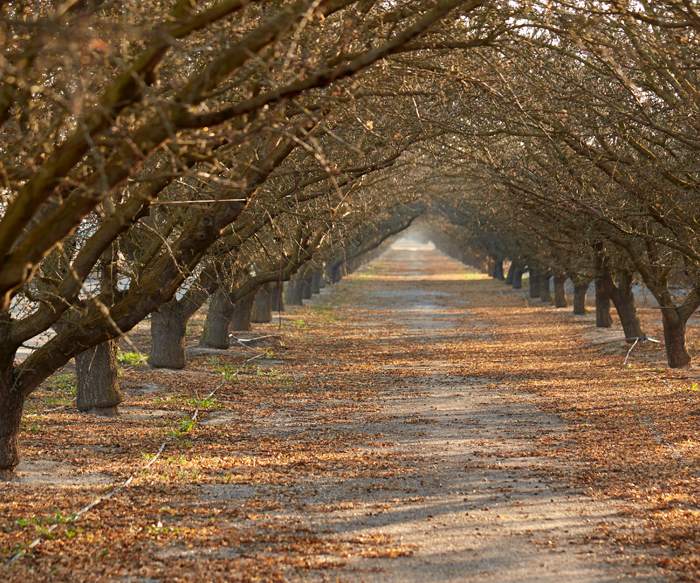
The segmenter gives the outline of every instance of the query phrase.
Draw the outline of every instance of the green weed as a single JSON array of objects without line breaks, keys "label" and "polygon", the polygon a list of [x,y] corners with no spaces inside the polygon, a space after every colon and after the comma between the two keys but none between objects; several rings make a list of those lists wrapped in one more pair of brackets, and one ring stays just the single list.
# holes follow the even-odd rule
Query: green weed
[{"label": "green weed", "polygon": [[142,363],[143,357],[135,352],[122,352],[121,350],[117,352],[117,360],[120,365],[125,366],[134,366]]}]

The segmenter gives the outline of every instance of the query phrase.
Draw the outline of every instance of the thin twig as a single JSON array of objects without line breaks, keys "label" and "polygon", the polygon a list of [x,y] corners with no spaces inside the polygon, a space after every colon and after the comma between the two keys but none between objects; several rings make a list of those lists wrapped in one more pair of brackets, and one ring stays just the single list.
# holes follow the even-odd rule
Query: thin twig
[{"label": "thin twig", "polygon": [[596,346],[610,343],[614,343],[626,341],[630,341],[632,340],[642,342],[650,342],[660,344],[660,341],[649,337],[632,337],[628,338],[623,338],[606,341],[595,343],[591,346]]},{"label": "thin twig", "polygon": [[628,351],[627,354],[623,363],[623,367],[627,362],[628,358],[633,349],[637,344],[639,340],[637,338]]},{"label": "thin twig", "polygon": [[201,200],[173,201],[156,201],[149,203],[152,205],[170,205],[191,204],[208,203],[231,202],[246,202],[247,199],[203,199]]},{"label": "thin twig", "polygon": [[241,346],[247,349],[256,352],[260,352],[250,347],[244,344],[242,341],[235,337],[232,334],[228,336]]}]

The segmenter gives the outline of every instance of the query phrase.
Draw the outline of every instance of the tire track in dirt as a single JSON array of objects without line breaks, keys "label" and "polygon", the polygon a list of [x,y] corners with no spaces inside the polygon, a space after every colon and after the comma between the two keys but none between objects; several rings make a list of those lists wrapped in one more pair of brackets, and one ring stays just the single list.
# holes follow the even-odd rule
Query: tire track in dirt
[{"label": "tire track in dirt", "polygon": [[[409,343],[411,357],[399,365],[383,365],[388,376],[400,372],[403,393],[382,392],[386,402],[383,419],[367,421],[359,417],[344,430],[380,435],[403,462],[405,471],[393,477],[317,485],[304,501],[310,506],[341,500],[351,501],[348,509],[302,517],[313,529],[342,537],[388,535],[402,548],[414,549],[409,556],[373,558],[351,557],[345,566],[326,574],[312,573],[301,580],[362,582],[495,581],[542,582],[667,581],[660,570],[647,566],[629,549],[617,548],[595,536],[602,530],[623,530],[635,526],[615,502],[593,499],[570,481],[571,466],[542,454],[542,438],[550,435],[560,439],[570,438],[567,427],[555,416],[538,408],[538,397],[518,388],[518,362],[511,362],[505,381],[453,374],[455,365],[430,348],[456,342],[497,342],[498,330],[473,316],[479,300],[440,290],[442,279],[461,279],[467,270],[460,264],[429,248],[404,244],[350,278],[355,301],[365,306],[348,325],[367,329],[380,324],[387,309],[392,309],[394,331],[386,336],[384,345],[391,345],[392,339]],[[326,295],[323,301],[331,301],[340,287]],[[357,278],[367,280],[356,287]]]}]

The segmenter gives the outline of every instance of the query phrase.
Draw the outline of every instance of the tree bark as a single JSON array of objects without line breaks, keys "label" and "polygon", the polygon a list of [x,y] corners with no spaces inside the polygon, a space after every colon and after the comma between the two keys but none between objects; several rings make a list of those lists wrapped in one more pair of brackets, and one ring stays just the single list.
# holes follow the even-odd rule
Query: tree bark
[{"label": "tree bark", "polygon": [[504,275],[503,260],[495,260],[493,266],[492,278],[501,281],[505,279]]},{"label": "tree bark", "polygon": [[509,269],[505,278],[505,284],[508,285],[512,285],[516,268],[515,262],[511,262]]},{"label": "tree bark", "polygon": [[303,305],[302,291],[303,289],[303,280],[298,271],[288,282],[287,287],[285,301],[287,305],[296,305],[300,306]]},{"label": "tree bark", "polygon": [[301,280],[302,287],[301,290],[302,299],[312,299],[312,283],[313,273],[310,269],[306,269]]},{"label": "tree bark", "polygon": [[310,288],[312,294],[320,294],[320,281],[322,277],[320,270],[314,269],[310,282]]},{"label": "tree bark", "polygon": [[645,335],[641,327],[636,311],[634,296],[632,289],[633,283],[633,272],[626,268],[620,271],[619,285],[615,285],[611,275],[607,269],[604,270],[603,279],[606,290],[616,309],[628,343],[633,343],[635,338],[644,337]]},{"label": "tree bark", "polygon": [[251,323],[252,313],[257,293],[257,289],[249,293],[236,303],[233,309],[233,316],[231,322],[231,331],[250,331],[252,327]]},{"label": "tree bark", "polygon": [[152,368],[184,369],[186,364],[185,347],[186,324],[188,319],[177,304],[176,299],[160,306],[158,311],[153,313],[151,317],[151,327],[152,345],[149,363]]},{"label": "tree bark", "polygon": [[284,303],[283,282],[273,282],[270,294],[271,298],[271,304],[273,312],[282,312],[286,309],[284,307]]},{"label": "tree bark", "polygon": [[218,290],[210,297],[209,304],[209,308],[204,328],[199,341],[199,345],[222,349],[228,349],[230,345],[229,338],[229,330],[234,310],[234,306],[231,301],[227,292],[222,290]]},{"label": "tree bark", "polygon": [[661,309],[667,361],[670,368],[690,368],[692,358],[688,352],[686,344],[686,328],[688,319],[695,313],[700,306],[700,296],[697,275],[691,292],[684,297],[681,304],[677,306],[669,286],[669,272],[664,269],[655,269],[649,266],[642,265],[640,271],[645,283],[658,302]]},{"label": "tree bark", "polygon": [[13,389],[13,372],[12,358],[9,363],[0,370],[0,480],[8,480],[12,478],[14,470],[21,460],[21,453],[19,441],[19,434],[24,402],[25,400],[20,391]]},{"label": "tree bark", "polygon": [[273,312],[272,308],[273,304],[273,299],[272,295],[273,291],[274,283],[269,283],[261,286],[256,294],[253,308],[251,321],[254,323],[267,323],[272,321],[273,316]]},{"label": "tree bark", "polygon": [[539,272],[536,267],[530,266],[529,271],[529,286],[530,298],[538,298],[540,295],[539,287],[540,289],[540,277]]},{"label": "tree bark", "polygon": [[576,315],[582,315],[586,313],[586,297],[589,284],[580,284],[574,286],[574,294],[573,313]]},{"label": "tree bark", "polygon": [[608,328],[612,327],[611,304],[611,300],[602,278],[595,278],[595,293],[596,315],[596,327]]},{"label": "tree bark", "polygon": [[666,355],[668,364],[670,368],[690,368],[691,358],[686,345],[686,322],[678,313],[676,309],[662,309],[661,312],[663,325]]},{"label": "tree bark", "polygon": [[539,286],[540,298],[542,302],[550,304],[552,303],[552,299],[550,291],[550,281],[552,276],[546,273],[542,273],[539,278]]},{"label": "tree bark", "polygon": [[97,345],[75,356],[77,376],[77,407],[78,411],[105,416],[111,416],[118,415],[118,405],[123,401],[119,389],[118,376],[117,343],[114,339]]},{"label": "tree bark", "polygon": [[567,277],[563,275],[555,275],[554,278],[554,297],[555,307],[559,308],[563,308],[568,307],[568,303],[566,293],[566,283]]},{"label": "tree bark", "polygon": [[522,277],[523,273],[522,269],[517,265],[514,269],[512,285],[513,289],[522,289]]},{"label": "tree bark", "polygon": [[186,366],[185,344],[186,326],[190,318],[198,311],[208,298],[214,295],[218,290],[219,286],[217,274],[218,267],[214,264],[208,264],[201,273],[195,285],[191,286],[179,300],[175,297],[162,304],[158,310],[152,313],[151,320],[151,328],[152,344],[149,362],[151,367],[181,369]]},{"label": "tree bark", "polygon": [[342,275],[341,270],[342,261],[336,261],[328,264],[326,268],[326,273],[331,284],[332,283],[338,283],[342,279]]}]

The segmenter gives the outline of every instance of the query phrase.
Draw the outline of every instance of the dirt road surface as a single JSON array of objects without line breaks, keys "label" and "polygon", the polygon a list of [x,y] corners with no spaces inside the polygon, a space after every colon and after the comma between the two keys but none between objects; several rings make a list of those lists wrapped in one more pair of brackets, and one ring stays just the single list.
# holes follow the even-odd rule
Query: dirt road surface
[{"label": "dirt road surface", "polygon": [[[126,583],[253,582],[433,583],[667,581],[680,572],[690,581],[698,573],[695,435],[697,404],[693,372],[664,369],[662,347],[638,346],[625,366],[621,329],[596,330],[593,312],[579,317],[529,299],[425,245],[403,240],[382,256],[298,308],[290,308],[271,323],[256,326],[254,348],[233,345],[228,351],[198,348],[203,313],[188,324],[188,367],[182,371],[151,370],[134,359],[123,364],[121,416],[107,419],[83,415],[74,409],[74,370],[61,371],[28,401],[21,439],[25,455],[15,482],[0,484],[0,547],[6,560],[29,549],[4,572],[9,583],[93,581]],[[68,517],[133,475],[133,481],[74,521]],[[146,354],[150,343],[147,321],[129,334]]]},{"label": "dirt road surface", "polygon": [[[540,454],[542,436],[554,435],[558,441],[576,438],[558,418],[540,409],[537,397],[518,388],[522,374],[517,360],[505,361],[500,379],[453,374],[459,363],[444,357],[454,353],[450,344],[466,344],[473,349],[499,343],[500,329],[478,318],[479,297],[468,297],[455,291],[455,283],[466,286],[470,270],[428,246],[404,241],[383,258],[366,267],[316,301],[331,307],[340,295],[350,293],[353,301],[362,303],[362,311],[354,310],[354,322],[347,322],[363,335],[386,331],[382,340],[375,340],[378,353],[392,352],[392,345],[401,345],[398,365],[379,365],[393,381],[392,373],[400,373],[401,394],[382,391],[385,419],[365,422],[361,418],[351,419],[343,429],[347,432],[380,434],[403,459],[406,470],[400,477],[344,483],[314,483],[300,494],[310,506],[340,500],[354,501],[353,508],[308,520],[312,527],[345,535],[375,536],[381,532],[414,552],[406,557],[350,560],[346,568],[318,580],[378,582],[545,582],[666,581],[657,569],[641,566],[633,551],[593,540],[600,529],[625,531],[636,527],[613,501],[592,498],[571,482],[571,462]],[[378,356],[366,353],[367,361]]]}]

